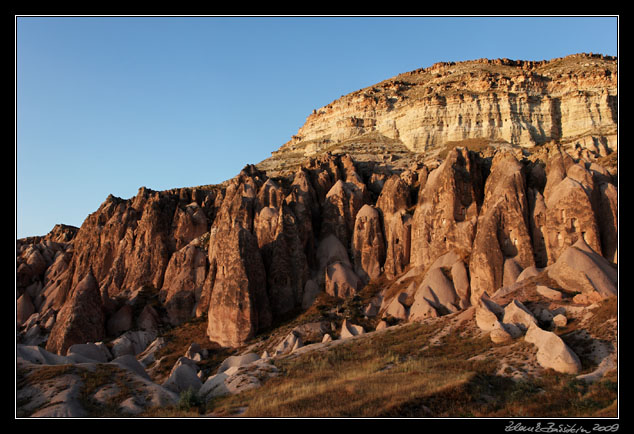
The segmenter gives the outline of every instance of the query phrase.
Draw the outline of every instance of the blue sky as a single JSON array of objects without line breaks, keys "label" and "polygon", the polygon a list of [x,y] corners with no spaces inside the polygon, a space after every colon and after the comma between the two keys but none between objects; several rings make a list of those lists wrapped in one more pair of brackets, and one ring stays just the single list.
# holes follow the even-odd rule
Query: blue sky
[{"label": "blue sky", "polygon": [[297,132],[313,109],[321,107],[341,96],[402,73],[441,62],[489,58],[544,60],[581,52],[617,55],[617,17],[110,17],[47,17],[17,16],[16,21],[16,143],[16,237],[47,234],[57,222],[78,226],[111,194],[126,199],[135,195],[141,185],[156,190],[218,183],[235,176],[244,165],[262,161]]}]

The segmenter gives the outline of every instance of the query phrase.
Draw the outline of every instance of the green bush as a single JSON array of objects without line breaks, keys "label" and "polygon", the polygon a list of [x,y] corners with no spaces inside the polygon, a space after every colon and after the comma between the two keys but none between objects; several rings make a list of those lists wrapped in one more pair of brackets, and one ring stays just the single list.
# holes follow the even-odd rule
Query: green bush
[{"label": "green bush", "polygon": [[181,410],[189,410],[193,408],[199,408],[203,403],[199,396],[198,396],[197,392],[190,388],[186,390],[181,392],[179,397],[179,401],[178,408]]}]

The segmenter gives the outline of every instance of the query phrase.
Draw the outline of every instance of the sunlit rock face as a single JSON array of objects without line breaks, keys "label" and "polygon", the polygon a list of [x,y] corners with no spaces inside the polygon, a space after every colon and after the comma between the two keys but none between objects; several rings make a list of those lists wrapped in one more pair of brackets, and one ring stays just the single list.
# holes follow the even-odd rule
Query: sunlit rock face
[{"label": "sunlit rock face", "polygon": [[398,139],[410,150],[422,152],[437,144],[474,138],[481,138],[529,147],[555,140],[564,143],[576,141],[584,147],[603,154],[616,150],[617,102],[617,59],[612,57],[580,54],[547,61],[520,61],[505,59],[439,63],[430,67],[408,72],[344,96],[314,111],[292,139],[281,150],[303,150],[309,156],[334,143],[370,132],[377,132],[387,137]]}]

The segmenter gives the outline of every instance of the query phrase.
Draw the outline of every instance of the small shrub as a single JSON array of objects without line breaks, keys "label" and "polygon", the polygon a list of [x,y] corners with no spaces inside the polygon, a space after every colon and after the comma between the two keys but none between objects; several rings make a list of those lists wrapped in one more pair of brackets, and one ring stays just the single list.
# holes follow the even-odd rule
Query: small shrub
[{"label": "small shrub", "polygon": [[196,408],[200,407],[203,403],[203,402],[196,392],[192,388],[188,388],[188,389],[180,393],[179,398],[178,409],[187,411]]}]

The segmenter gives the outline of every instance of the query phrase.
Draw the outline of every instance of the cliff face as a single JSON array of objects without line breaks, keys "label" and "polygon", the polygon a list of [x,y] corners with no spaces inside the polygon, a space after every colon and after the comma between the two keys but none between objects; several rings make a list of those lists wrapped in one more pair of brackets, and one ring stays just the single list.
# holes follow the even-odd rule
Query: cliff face
[{"label": "cliff face", "polygon": [[[48,236],[18,240],[17,261],[18,328],[20,341],[40,344],[49,340],[48,349],[63,353],[72,345],[111,337],[108,325],[121,312],[129,312],[129,329],[140,323],[144,303],[157,311],[158,324],[176,326],[196,317],[206,317],[208,338],[224,346],[238,346],[287,316],[311,305],[320,292],[347,299],[356,296],[369,281],[399,282],[405,272],[423,281],[390,304],[389,313],[406,320],[442,315],[479,303],[481,297],[513,284],[521,272],[552,267],[574,245],[616,264],[618,238],[616,169],[604,155],[616,149],[615,59],[575,56],[548,62],[481,61],[439,65],[403,75],[345,97],[310,116],[297,138],[282,147],[277,157],[299,152],[313,154],[290,171],[271,174],[250,165],[223,185],[156,192],[143,188],[128,201],[110,196],[79,228],[56,227]],[[459,146],[436,158],[412,158],[404,146],[419,151],[443,141],[486,137],[491,141],[478,152]],[[320,146],[360,134],[365,138],[345,153],[319,153]],[[613,292],[594,293],[590,284],[578,302],[597,300]],[[596,148],[583,147],[563,149],[566,140],[597,144]],[[386,153],[371,162],[361,159],[377,147]],[[611,281],[613,274],[595,270],[598,280]],[[573,274],[574,264],[559,269]],[[535,146],[552,139],[558,143]],[[562,282],[575,281],[567,274]]]},{"label": "cliff face", "polygon": [[616,150],[617,104],[617,62],[615,58],[581,54],[540,62],[485,59],[458,63],[439,63],[428,68],[412,71],[341,97],[324,107],[314,110],[295,136],[281,148],[278,152],[300,151],[307,155],[311,155],[336,143],[371,132],[375,132],[400,142],[411,151],[423,152],[448,142],[470,139],[483,139],[529,147],[553,141],[561,143],[577,143],[603,155]]}]

